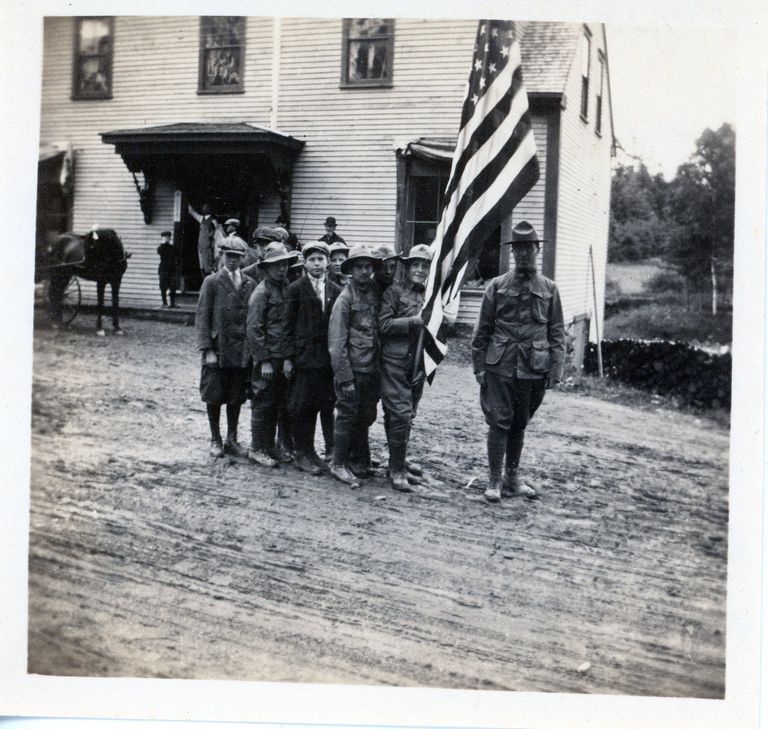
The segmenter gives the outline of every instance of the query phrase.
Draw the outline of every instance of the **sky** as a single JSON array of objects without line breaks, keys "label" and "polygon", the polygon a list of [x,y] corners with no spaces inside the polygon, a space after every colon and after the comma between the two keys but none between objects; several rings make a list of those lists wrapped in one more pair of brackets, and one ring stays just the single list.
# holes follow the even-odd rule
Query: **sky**
[{"label": "sky", "polygon": [[724,121],[735,126],[739,102],[739,85],[733,81],[739,73],[739,55],[729,52],[740,42],[736,31],[720,27],[641,27],[607,24],[606,29],[615,136],[626,152],[641,158],[652,173],[662,171],[668,181],[695,149],[695,141],[706,128],[718,129]]}]

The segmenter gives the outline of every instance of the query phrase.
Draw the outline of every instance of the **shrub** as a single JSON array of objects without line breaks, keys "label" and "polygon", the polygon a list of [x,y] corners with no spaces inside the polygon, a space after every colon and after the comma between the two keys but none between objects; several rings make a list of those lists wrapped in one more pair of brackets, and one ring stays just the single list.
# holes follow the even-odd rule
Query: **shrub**
[{"label": "shrub", "polygon": [[684,291],[686,286],[686,282],[683,276],[676,272],[671,270],[662,270],[655,274],[643,284],[643,289],[649,293],[657,293],[674,292],[679,293]]}]

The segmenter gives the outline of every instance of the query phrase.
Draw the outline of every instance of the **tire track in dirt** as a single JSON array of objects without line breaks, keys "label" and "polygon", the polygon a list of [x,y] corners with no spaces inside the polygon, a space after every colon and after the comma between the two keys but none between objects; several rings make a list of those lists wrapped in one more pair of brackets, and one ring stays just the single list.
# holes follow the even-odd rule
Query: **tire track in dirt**
[{"label": "tire track in dirt", "polygon": [[[356,491],[325,478],[311,478],[290,468],[269,472],[229,458],[212,464],[205,455],[207,425],[196,392],[196,358],[188,328],[134,321],[127,337],[103,343],[76,332],[56,341],[47,331],[36,334],[30,551],[30,671],[66,675],[119,675],[363,683],[414,686],[722,697],[724,682],[725,581],[727,545],[727,431],[695,426],[692,417],[633,410],[619,405],[552,392],[530,426],[525,470],[543,494],[538,502],[507,501],[498,509],[466,498],[479,496],[484,480],[484,428],[470,371],[446,363],[425,396],[412,438],[419,460],[444,484],[450,500],[438,503],[392,492],[380,476]],[[379,423],[372,432],[375,451],[384,447]],[[592,665],[585,674],[575,669],[586,660]]]}]

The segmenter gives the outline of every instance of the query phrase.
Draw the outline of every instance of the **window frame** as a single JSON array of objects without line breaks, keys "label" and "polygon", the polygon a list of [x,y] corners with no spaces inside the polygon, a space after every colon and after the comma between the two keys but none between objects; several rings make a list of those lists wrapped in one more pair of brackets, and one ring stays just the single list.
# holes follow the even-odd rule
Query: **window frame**
[{"label": "window frame", "polygon": [[[107,100],[112,99],[113,79],[114,35],[114,16],[76,16],[74,20],[72,90],[71,98],[78,101],[91,100]],[[80,34],[81,24],[85,21],[106,21],[109,33],[109,48],[107,54],[95,53],[80,53]],[[106,57],[107,90],[103,92],[85,92],[80,89],[81,73],[81,60],[85,57],[102,57]]]},{"label": "window frame", "polygon": [[[386,36],[387,46],[387,73],[386,77],[379,79],[350,80],[348,75],[349,67],[349,49],[351,41],[358,40],[357,37],[350,38],[351,21],[355,18],[343,18],[342,23],[342,52],[340,88],[389,88],[393,86],[393,71],[395,24],[394,18],[382,18],[388,24],[388,32]],[[375,39],[382,40],[382,36]]]},{"label": "window frame", "polygon": [[607,62],[605,55],[600,51],[598,54],[598,66],[599,70],[598,91],[596,95],[596,109],[595,130],[596,136],[602,136],[602,123],[604,100],[606,69]]},{"label": "window frame", "polygon": [[[581,37],[580,46],[580,53],[583,54],[584,42],[586,40],[586,76],[581,68],[581,87],[580,110],[580,117],[584,122],[588,122],[589,102],[589,89],[590,83],[592,32],[585,26]],[[579,60],[582,66],[584,61],[583,55]]]},{"label": "window frame", "polygon": [[[247,21],[247,16],[207,16],[200,16],[199,31],[198,87],[197,91],[198,95],[245,94],[245,56]],[[238,47],[240,51],[240,82],[236,85],[228,85],[209,87],[205,86],[205,70],[206,50],[212,50],[205,47],[204,34],[206,19],[218,17],[238,17],[242,24],[242,33],[241,43],[237,46],[217,46],[217,48],[231,48]]]}]

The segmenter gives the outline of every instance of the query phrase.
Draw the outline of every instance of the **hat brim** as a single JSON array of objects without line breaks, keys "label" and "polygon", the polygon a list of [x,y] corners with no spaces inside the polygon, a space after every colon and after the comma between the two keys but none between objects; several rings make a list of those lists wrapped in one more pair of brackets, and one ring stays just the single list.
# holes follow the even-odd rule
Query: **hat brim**
[{"label": "hat brim", "polygon": [[371,256],[365,255],[367,256],[357,256],[345,259],[341,265],[341,272],[346,275],[351,274],[351,269],[356,262],[370,262],[375,270],[378,270],[382,265],[381,259]]},{"label": "hat brim", "polygon": [[230,249],[220,248],[220,252],[223,254],[229,254],[236,255],[241,257],[245,257],[246,253],[245,251],[235,250]]},{"label": "hat brim", "polygon": [[536,238],[538,239],[516,240],[511,240],[502,242],[501,245],[510,245],[526,243],[537,243],[537,244],[541,243],[548,242],[548,239]]},{"label": "hat brim", "polygon": [[413,261],[420,260],[426,261],[431,264],[432,258],[424,256],[419,255],[411,256],[407,256],[403,255],[398,258],[404,263],[409,263]]},{"label": "hat brim", "polygon": [[263,268],[269,265],[285,262],[298,259],[298,254],[292,253],[287,253],[282,255],[271,258],[271,259],[259,261],[256,265],[260,268]]}]

